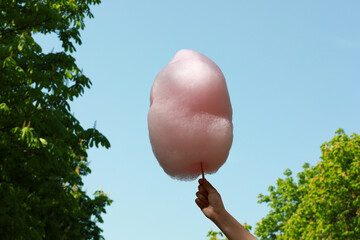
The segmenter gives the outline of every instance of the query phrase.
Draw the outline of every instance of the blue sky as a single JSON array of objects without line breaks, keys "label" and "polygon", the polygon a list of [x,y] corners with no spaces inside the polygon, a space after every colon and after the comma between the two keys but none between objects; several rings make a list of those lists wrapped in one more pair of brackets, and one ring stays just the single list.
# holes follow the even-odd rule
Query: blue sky
[{"label": "blue sky", "polygon": [[[78,65],[94,84],[84,95],[71,104],[73,113],[87,129],[97,121],[97,128],[110,140],[112,147],[108,150],[100,148],[88,151],[92,173],[85,178],[85,187],[90,195],[102,186],[114,201],[104,216],[103,234],[107,240],[125,239],[194,240],[206,239],[206,232],[217,227],[205,218],[194,202],[197,182],[185,182],[173,180],[164,173],[152,153],[147,131],[147,114],[149,106],[149,94],[155,76],[181,48],[193,49],[205,54],[218,64],[226,77],[233,109],[234,141],[228,160],[218,172],[207,177],[222,195],[226,208],[241,222],[247,222],[253,226],[266,215],[268,207],[256,203],[259,192],[265,194],[269,185],[274,185],[287,167],[298,173],[304,163],[316,164],[319,160],[321,143],[331,139],[337,129],[342,127],[347,134],[360,133],[360,93],[360,1],[226,1],[198,0],[122,1],[105,1],[100,5],[92,8],[95,18],[86,21],[86,27],[82,34],[82,44],[74,55]],[[44,51],[58,50],[58,42],[54,36],[49,35],[44,37],[36,36]]]}]

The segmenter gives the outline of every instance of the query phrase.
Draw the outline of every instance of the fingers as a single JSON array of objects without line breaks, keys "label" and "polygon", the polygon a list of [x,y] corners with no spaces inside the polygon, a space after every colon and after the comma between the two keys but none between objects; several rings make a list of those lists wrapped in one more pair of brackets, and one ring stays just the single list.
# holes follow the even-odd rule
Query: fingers
[{"label": "fingers", "polygon": [[203,193],[207,195],[208,194],[205,188],[203,187],[205,186],[199,185],[198,188],[199,192]]},{"label": "fingers", "polygon": [[197,198],[202,202],[205,204],[208,204],[209,203],[206,192],[205,194],[200,192],[200,191],[196,193]]},{"label": "fingers", "polygon": [[202,185],[207,192],[216,191],[216,189],[205,179],[199,179],[199,183],[201,187]]},{"label": "fingers", "polygon": [[195,201],[198,206],[201,210],[207,207],[207,205],[202,202],[201,201],[201,200],[197,198],[196,200],[195,198]]},{"label": "fingers", "polygon": [[196,193],[197,198],[195,200],[196,203],[200,209],[202,209],[208,207],[209,203],[207,197],[208,196],[205,196],[199,192]]},{"label": "fingers", "polygon": [[[198,192],[196,192],[196,195],[197,197],[195,201],[199,208],[201,209],[205,208],[209,205],[208,196],[208,192],[204,185],[204,181],[199,181]],[[202,180],[201,178],[200,180]]]}]

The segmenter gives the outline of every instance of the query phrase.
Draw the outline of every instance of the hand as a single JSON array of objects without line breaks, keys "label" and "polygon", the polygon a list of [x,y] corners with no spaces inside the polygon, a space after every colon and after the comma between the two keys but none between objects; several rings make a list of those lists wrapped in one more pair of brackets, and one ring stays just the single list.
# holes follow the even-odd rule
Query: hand
[{"label": "hand", "polygon": [[197,197],[195,201],[198,206],[202,211],[206,217],[207,217],[213,221],[225,212],[225,209],[220,195],[214,187],[205,179],[199,179],[199,182],[198,191],[196,194]]},{"label": "hand", "polygon": [[198,188],[199,190],[196,194],[197,197],[195,201],[206,217],[213,221],[225,235],[229,240],[256,240],[256,238],[249,232],[233,217],[225,209],[220,195],[214,187],[205,179],[200,179]]}]

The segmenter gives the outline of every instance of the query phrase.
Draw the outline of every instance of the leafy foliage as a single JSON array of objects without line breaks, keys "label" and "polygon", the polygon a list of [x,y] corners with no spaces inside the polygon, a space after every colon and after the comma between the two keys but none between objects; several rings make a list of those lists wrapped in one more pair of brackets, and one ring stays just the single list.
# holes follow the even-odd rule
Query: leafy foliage
[{"label": "leafy foliage", "polygon": [[[101,230],[96,223],[103,222],[101,214],[106,212],[104,208],[112,202],[101,190],[94,193],[94,198],[90,198],[82,189],[82,177],[90,173],[87,161],[87,150],[94,145],[109,148],[111,143],[95,128],[83,129],[79,122],[70,112],[69,102],[83,94],[85,88],[90,88],[91,82],[78,67],[70,53],[76,50],[74,44],[81,44],[80,30],[84,28],[84,18],[93,17],[90,11],[90,5],[99,4],[100,0],[74,0],[70,1],[50,0],[1,0],[0,5],[0,163],[0,231],[2,239],[102,239]],[[65,51],[45,54],[33,38],[34,33],[44,34],[53,33],[58,35]]]},{"label": "leafy foliage", "polygon": [[[211,230],[210,230],[206,236],[210,238],[207,240],[227,240],[229,239],[225,237],[226,238],[221,239],[218,237],[224,237],[224,234],[220,231],[218,232]],[[244,228],[248,231],[250,231],[252,228],[253,227],[249,225],[245,222],[243,225]]]},{"label": "leafy foliage", "polygon": [[224,234],[221,232],[217,232],[210,230],[207,235],[208,238],[209,236],[209,239],[207,240],[229,240],[226,238],[221,239],[218,237],[224,237]]},{"label": "leafy foliage", "polygon": [[259,195],[259,203],[267,203],[271,209],[266,217],[261,220],[258,224],[254,233],[262,239],[360,239],[360,135],[354,134],[348,137],[341,128],[336,133],[335,137],[329,142],[324,143],[321,147],[322,154],[321,159],[316,166],[312,167],[307,164],[304,165],[304,171],[299,173],[297,182],[293,179],[291,170],[285,170],[285,179],[277,179],[277,187],[271,186],[269,188],[270,195]]}]

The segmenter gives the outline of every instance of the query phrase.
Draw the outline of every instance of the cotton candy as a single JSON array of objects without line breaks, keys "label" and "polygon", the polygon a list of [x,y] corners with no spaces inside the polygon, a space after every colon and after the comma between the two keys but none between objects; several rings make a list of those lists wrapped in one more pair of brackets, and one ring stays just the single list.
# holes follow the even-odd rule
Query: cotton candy
[{"label": "cotton candy", "polygon": [[164,69],[159,72],[154,81],[150,95],[150,108],[148,114],[148,122],[149,136],[153,152],[159,163],[166,173],[174,178],[182,180],[193,180],[201,174],[201,161],[205,173],[214,173],[225,163],[231,147],[233,138],[232,109],[228,91],[223,73],[213,61],[204,55],[193,50],[179,50]]}]

